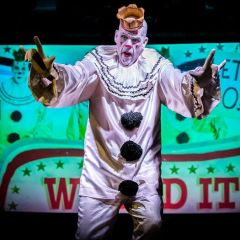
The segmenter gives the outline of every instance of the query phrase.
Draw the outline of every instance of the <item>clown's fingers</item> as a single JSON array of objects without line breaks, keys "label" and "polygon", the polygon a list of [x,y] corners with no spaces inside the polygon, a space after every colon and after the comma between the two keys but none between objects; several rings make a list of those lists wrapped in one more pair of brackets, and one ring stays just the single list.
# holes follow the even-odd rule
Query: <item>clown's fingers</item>
[{"label": "clown's fingers", "polygon": [[45,58],[45,56],[41,42],[38,36],[34,36],[34,41],[37,47],[38,52],[43,59]]},{"label": "clown's fingers", "polygon": [[220,71],[225,65],[227,61],[225,60],[221,62],[218,66],[218,71]]}]

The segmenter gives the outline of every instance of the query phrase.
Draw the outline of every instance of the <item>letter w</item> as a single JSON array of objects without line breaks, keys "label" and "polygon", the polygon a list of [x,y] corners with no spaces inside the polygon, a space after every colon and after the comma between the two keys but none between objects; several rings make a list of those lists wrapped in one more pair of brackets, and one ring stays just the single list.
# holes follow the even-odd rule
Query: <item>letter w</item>
[{"label": "letter w", "polygon": [[59,183],[57,190],[57,194],[55,194],[53,185],[56,183],[56,178],[45,178],[44,180],[44,184],[47,184],[47,187],[50,200],[51,206],[53,209],[59,209],[61,200],[62,197],[63,199],[65,209],[71,209],[73,206],[74,199],[76,192],[77,187],[80,183],[80,179],[78,178],[70,178],[70,183],[72,186],[72,188],[70,193],[70,197],[68,197],[68,193],[67,189],[66,180],[65,178],[60,178]]}]

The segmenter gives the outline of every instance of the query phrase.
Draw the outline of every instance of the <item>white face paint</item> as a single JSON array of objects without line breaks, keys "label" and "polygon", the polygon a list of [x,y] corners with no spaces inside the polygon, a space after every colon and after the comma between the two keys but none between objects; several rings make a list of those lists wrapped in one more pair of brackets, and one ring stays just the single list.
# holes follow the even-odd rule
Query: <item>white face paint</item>
[{"label": "white face paint", "polygon": [[115,42],[117,47],[117,51],[119,58],[120,63],[124,66],[129,66],[136,62],[136,61],[144,49],[144,48],[147,43],[148,39],[145,34],[146,30],[144,25],[140,30],[133,32],[129,32],[123,29],[120,24],[119,28],[115,33]]},{"label": "white face paint", "polygon": [[28,65],[29,67],[29,63],[24,61],[14,61],[12,69],[12,71],[14,75],[13,77],[15,82],[18,83],[22,83],[26,81],[27,81],[28,77],[29,70]]}]

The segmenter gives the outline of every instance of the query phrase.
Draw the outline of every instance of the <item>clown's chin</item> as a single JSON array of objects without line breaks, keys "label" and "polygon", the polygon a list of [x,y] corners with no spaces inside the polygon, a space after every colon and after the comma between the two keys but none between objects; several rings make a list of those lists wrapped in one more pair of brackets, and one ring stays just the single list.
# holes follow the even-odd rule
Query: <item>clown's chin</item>
[{"label": "clown's chin", "polygon": [[128,66],[130,62],[131,64],[132,61],[132,55],[131,54],[127,54],[123,53],[121,57],[121,61],[124,65]]}]

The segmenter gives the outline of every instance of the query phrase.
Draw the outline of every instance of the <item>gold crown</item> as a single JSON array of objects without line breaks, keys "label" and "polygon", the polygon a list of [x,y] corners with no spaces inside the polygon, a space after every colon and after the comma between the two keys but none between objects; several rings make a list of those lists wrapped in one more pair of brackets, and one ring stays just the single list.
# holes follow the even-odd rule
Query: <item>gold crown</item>
[{"label": "gold crown", "polygon": [[136,4],[130,4],[126,7],[127,6],[124,6],[118,9],[117,18],[119,19],[122,26],[125,30],[130,31],[135,31],[139,29],[143,24],[144,18],[144,9],[142,8],[138,8]]},{"label": "gold crown", "polygon": [[13,53],[14,59],[17,61],[24,61],[25,57],[25,54],[23,50],[19,49],[17,50],[19,51],[14,50]]}]

